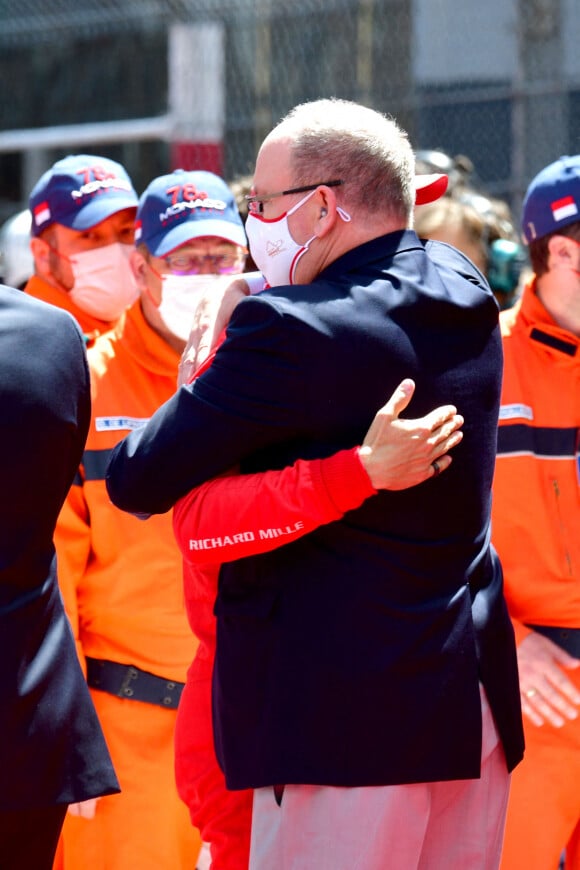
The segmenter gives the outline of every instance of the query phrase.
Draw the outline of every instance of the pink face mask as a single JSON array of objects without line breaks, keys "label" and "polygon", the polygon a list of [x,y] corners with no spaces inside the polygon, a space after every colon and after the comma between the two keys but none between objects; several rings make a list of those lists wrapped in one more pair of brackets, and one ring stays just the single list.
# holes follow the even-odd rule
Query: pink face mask
[{"label": "pink face mask", "polygon": [[93,316],[104,321],[114,321],[138,298],[138,288],[130,264],[130,256],[133,246],[119,243],[114,243],[102,247],[74,254],[69,258],[74,278],[74,284],[69,293],[70,297],[80,309]]}]

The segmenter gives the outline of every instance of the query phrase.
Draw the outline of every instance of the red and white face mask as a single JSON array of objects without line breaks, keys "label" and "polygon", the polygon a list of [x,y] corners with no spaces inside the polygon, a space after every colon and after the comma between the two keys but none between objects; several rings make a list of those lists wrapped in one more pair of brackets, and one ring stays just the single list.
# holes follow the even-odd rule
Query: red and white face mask
[{"label": "red and white face mask", "polygon": [[295,212],[307,201],[311,198],[316,191],[314,190],[305,195],[297,204],[277,218],[269,220],[251,212],[248,215],[245,226],[252,258],[264,276],[270,286],[292,284],[296,266],[299,260],[307,250],[316,236],[314,235],[304,243],[300,245],[293,238],[288,227],[288,217]]},{"label": "red and white face mask", "polygon": [[[308,250],[316,235],[314,235],[302,244],[298,244],[291,235],[288,224],[288,217],[295,212],[316,193],[315,189],[303,197],[297,204],[277,218],[269,220],[250,211],[245,224],[251,255],[270,287],[293,284],[296,267],[300,259]],[[350,216],[341,209],[336,209],[343,220],[350,221]]]}]

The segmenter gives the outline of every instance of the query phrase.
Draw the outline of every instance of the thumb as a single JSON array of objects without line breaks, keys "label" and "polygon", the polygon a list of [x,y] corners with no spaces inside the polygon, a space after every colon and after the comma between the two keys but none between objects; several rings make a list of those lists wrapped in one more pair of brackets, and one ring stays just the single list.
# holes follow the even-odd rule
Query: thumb
[{"label": "thumb", "polygon": [[406,378],[396,388],[384,407],[384,411],[393,418],[397,418],[403,412],[410,402],[415,390],[415,383],[411,378]]}]

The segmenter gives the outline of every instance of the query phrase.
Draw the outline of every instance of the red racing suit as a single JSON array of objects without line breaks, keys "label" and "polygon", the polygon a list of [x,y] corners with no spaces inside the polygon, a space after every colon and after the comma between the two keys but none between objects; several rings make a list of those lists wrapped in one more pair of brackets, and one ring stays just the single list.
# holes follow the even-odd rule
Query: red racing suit
[{"label": "red racing suit", "polygon": [[[181,797],[189,807],[193,823],[200,829],[203,840],[211,844],[212,870],[248,870],[252,800],[252,791],[228,791],[214,752],[211,711],[211,682],[216,640],[216,627],[213,612],[220,564],[276,548],[342,516],[376,492],[362,466],[356,448],[321,460],[299,461],[286,469],[247,475],[219,477],[198,487],[178,502],[174,510],[174,532],[183,557],[185,598],[190,625],[200,644],[189,672],[179,708],[176,729],[176,780]],[[211,357],[198,374],[211,363]]]}]

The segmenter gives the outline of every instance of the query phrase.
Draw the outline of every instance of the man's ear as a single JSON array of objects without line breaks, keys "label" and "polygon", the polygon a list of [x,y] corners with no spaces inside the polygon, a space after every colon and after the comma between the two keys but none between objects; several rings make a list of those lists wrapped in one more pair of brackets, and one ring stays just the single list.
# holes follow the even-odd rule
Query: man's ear
[{"label": "man's ear", "polygon": [[147,286],[146,273],[148,266],[146,259],[140,251],[134,248],[130,255],[130,265],[139,288],[142,289]]},{"label": "man's ear", "polygon": [[318,215],[316,225],[316,236],[322,238],[333,228],[337,220],[336,201],[336,197],[333,188],[322,185],[317,191],[316,200],[316,206],[318,209]]},{"label": "man's ear", "polygon": [[552,267],[559,264],[569,266],[577,254],[578,244],[574,239],[558,234],[554,234],[548,241],[548,247],[549,257]]},{"label": "man's ear", "polygon": [[30,247],[34,260],[35,272],[38,276],[46,278],[51,275],[50,262],[50,248],[46,240],[37,237],[30,238]]},{"label": "man's ear", "polygon": [[150,280],[153,274],[153,270],[149,263],[145,254],[138,249],[134,249],[130,255],[130,264],[140,295],[142,305],[146,307],[148,311],[152,307],[156,309],[160,306],[162,293],[161,284],[161,279],[155,280]]}]

